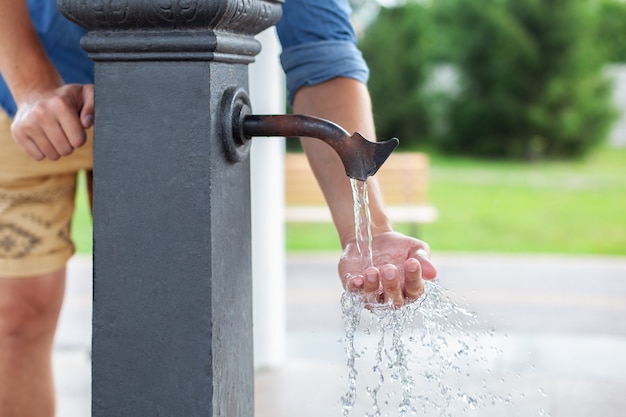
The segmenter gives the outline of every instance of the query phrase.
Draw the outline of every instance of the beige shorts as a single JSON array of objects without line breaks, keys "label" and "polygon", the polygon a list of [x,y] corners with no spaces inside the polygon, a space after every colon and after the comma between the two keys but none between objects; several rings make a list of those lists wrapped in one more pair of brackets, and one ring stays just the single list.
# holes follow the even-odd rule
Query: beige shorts
[{"label": "beige shorts", "polygon": [[12,278],[33,276],[54,272],[62,269],[75,250],[70,234],[70,225],[74,209],[77,174],[83,170],[88,171],[92,170],[92,144],[91,135],[86,145],[78,149],[71,155],[56,161],[34,161],[14,143],[10,131],[11,119],[0,109],[0,278]]}]

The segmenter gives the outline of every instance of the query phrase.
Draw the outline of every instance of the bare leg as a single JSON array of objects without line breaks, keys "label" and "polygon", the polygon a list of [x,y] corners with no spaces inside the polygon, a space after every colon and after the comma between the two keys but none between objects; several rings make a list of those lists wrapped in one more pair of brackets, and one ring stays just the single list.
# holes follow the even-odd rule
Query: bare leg
[{"label": "bare leg", "polygon": [[52,345],[65,288],[65,269],[56,272],[36,277],[12,279],[0,278],[0,415],[4,417],[52,417],[55,413],[55,401],[52,368]]}]

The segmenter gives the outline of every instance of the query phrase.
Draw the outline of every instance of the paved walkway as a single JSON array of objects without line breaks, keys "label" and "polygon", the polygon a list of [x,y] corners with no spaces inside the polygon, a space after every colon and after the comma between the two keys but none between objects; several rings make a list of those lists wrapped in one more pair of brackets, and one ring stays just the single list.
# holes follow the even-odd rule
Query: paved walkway
[{"label": "paved walkway", "polygon": [[[449,289],[450,297],[478,314],[478,323],[468,327],[467,332],[476,335],[458,375],[446,376],[454,390],[478,398],[488,392],[498,399],[498,406],[482,408],[486,400],[480,400],[477,409],[455,412],[454,416],[487,416],[623,417],[626,404],[626,257],[544,256],[516,256],[460,254],[440,254],[434,259],[438,265],[441,285]],[[275,417],[342,416],[338,404],[340,396],[346,391],[347,368],[342,346],[338,341],[344,333],[339,304],[340,290],[336,275],[336,256],[303,255],[288,257],[287,318],[288,343],[285,364],[280,369],[258,371],[256,377],[256,417]],[[91,299],[90,260],[78,257],[71,260],[66,299],[55,347],[54,361],[59,390],[58,417],[88,417],[90,408],[89,348]],[[373,351],[378,340],[376,333],[368,335],[357,334],[358,343]],[[366,396],[361,396],[351,416],[361,416],[372,407]],[[429,388],[418,367],[415,374],[418,387]],[[363,371],[357,379],[361,385],[373,383]],[[453,346],[455,336],[447,335]],[[450,357],[454,356],[454,346],[450,347]]]}]

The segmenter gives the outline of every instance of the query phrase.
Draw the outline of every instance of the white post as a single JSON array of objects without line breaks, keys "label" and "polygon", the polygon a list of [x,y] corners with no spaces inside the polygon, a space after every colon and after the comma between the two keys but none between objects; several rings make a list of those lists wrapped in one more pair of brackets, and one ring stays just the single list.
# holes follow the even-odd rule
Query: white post
[{"label": "white post", "polygon": [[622,148],[626,147],[626,65],[622,64],[610,64],[605,67],[605,73],[613,84],[613,103],[618,113],[618,117],[609,133],[608,144],[615,148]]},{"label": "white post", "polygon": [[[285,248],[284,225],[284,138],[267,138],[260,137],[252,139],[251,156],[252,245],[253,299],[254,360],[256,369],[278,366],[284,358],[286,334],[285,301]],[[283,114],[285,110],[285,85],[284,76],[279,62],[280,46],[273,27],[261,33],[257,38],[263,45],[262,51],[256,58],[256,62],[250,66],[250,96],[253,114]]]}]

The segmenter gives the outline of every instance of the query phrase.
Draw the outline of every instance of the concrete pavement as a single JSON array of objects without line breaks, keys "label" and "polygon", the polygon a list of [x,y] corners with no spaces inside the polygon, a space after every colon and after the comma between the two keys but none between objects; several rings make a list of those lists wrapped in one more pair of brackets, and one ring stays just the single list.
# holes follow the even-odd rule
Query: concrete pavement
[{"label": "concrete pavement", "polygon": [[[449,298],[477,313],[478,321],[466,327],[474,348],[461,365],[463,375],[445,375],[448,385],[458,392],[478,398],[497,398],[496,407],[490,407],[484,399],[474,408],[452,403],[448,409],[455,416],[484,416],[623,417],[626,406],[626,257],[543,256],[471,254],[436,254],[434,259],[439,269],[439,283],[449,290]],[[344,334],[339,302],[341,291],[336,275],[336,255],[290,255],[287,260],[287,355],[284,365],[277,369],[257,370],[255,382],[256,417],[342,416],[338,400],[346,390],[347,368],[342,345],[338,341]],[[54,362],[58,385],[58,417],[89,417],[90,403],[89,351],[91,299],[91,260],[77,256],[70,263],[66,302],[63,309],[54,351]],[[366,395],[359,397],[351,416],[361,416],[371,411],[371,403]],[[357,342],[373,351],[378,339],[377,334],[356,334]],[[414,371],[418,389],[432,389],[421,375],[418,362]],[[373,384],[366,368],[357,379],[360,385]],[[384,415],[396,416],[398,412],[381,406]],[[455,335],[449,334],[448,339],[454,344]],[[472,357],[478,349],[480,357]]]}]

